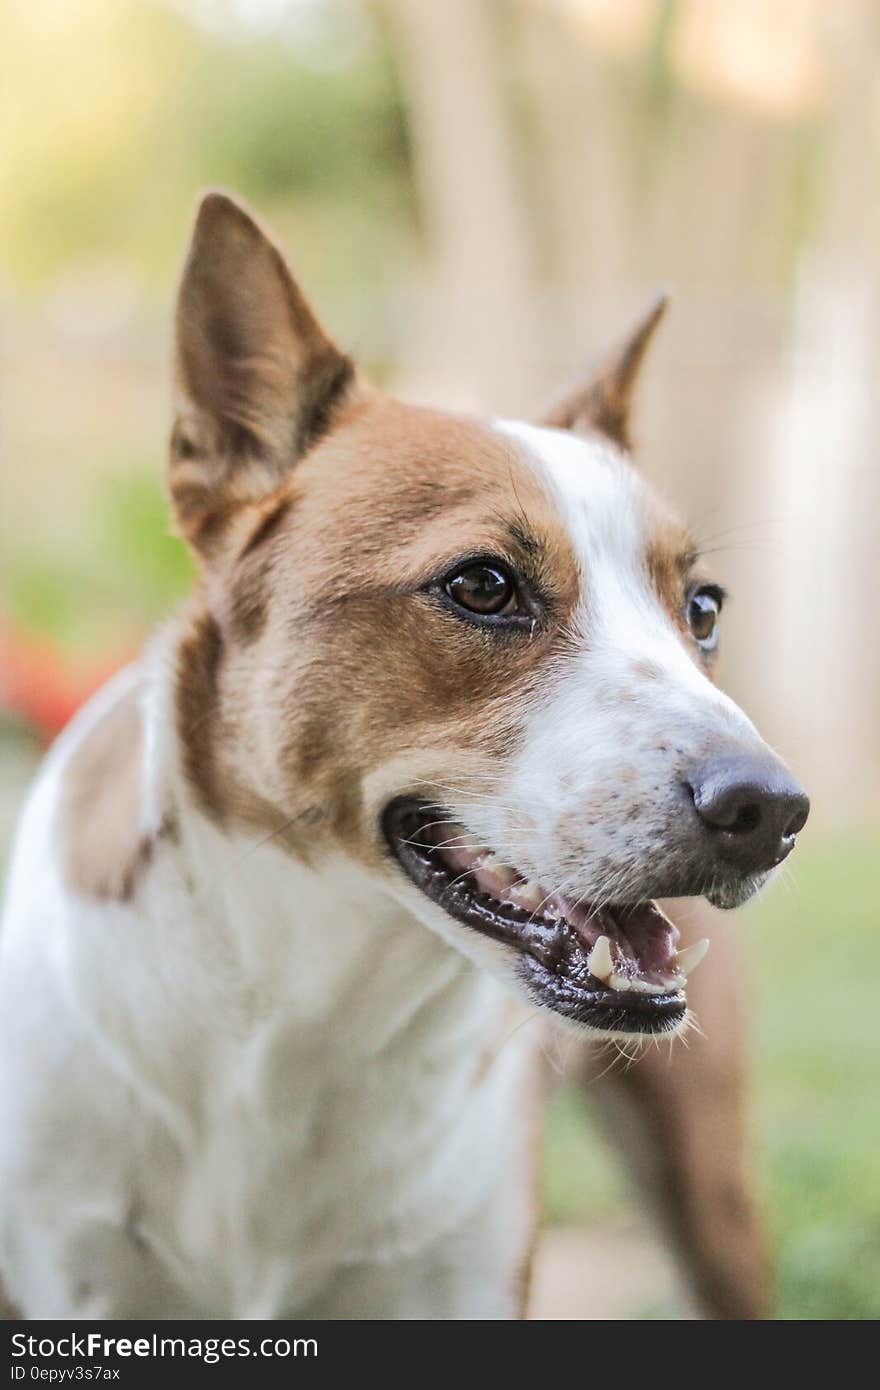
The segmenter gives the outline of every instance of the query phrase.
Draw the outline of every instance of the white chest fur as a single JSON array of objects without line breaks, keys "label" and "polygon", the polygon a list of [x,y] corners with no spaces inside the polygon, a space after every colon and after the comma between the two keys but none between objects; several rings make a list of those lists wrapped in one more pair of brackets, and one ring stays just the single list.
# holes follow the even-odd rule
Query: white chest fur
[{"label": "white chest fur", "polygon": [[0,983],[0,1174],[3,1270],[12,1298],[28,1316],[511,1316],[516,1310],[516,1274],[529,1237],[528,1077],[535,1032],[518,1028],[501,987],[396,906],[361,872],[343,864],[308,871],[273,846],[231,841],[202,821],[184,824],[179,842],[158,858],[131,903],[92,903],[72,895],[60,879],[53,852],[54,805],[66,755],[63,747],[49,762],[30,800],[13,866],[2,944]]}]

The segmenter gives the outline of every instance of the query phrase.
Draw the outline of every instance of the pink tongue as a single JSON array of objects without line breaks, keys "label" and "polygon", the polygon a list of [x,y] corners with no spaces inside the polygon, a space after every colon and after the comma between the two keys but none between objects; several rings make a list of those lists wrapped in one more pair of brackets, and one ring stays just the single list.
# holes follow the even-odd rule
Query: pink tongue
[{"label": "pink tongue", "polygon": [[676,949],[679,933],[655,902],[647,901],[632,909],[608,908],[598,914],[581,905],[564,910],[564,914],[577,933],[588,952],[600,934],[609,938],[614,969],[629,980],[642,979],[659,985],[678,973]]}]

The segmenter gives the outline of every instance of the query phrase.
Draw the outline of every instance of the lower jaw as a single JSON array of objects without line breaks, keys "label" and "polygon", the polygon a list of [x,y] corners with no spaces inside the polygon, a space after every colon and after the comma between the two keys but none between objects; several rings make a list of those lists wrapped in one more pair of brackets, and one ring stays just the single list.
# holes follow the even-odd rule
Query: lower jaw
[{"label": "lower jaw", "polygon": [[511,916],[495,912],[475,898],[459,880],[450,881],[447,873],[413,837],[413,830],[418,828],[418,815],[411,803],[401,801],[389,805],[382,822],[387,843],[410,879],[453,920],[516,951],[517,957],[514,968],[527,994],[538,1007],[547,1008],[561,1017],[598,1033],[614,1035],[647,1036],[673,1033],[684,1025],[688,1013],[683,988],[648,993],[633,989],[606,988],[589,973],[587,951],[567,921],[513,920]]},{"label": "lower jaw", "polygon": [[529,956],[524,956],[518,967],[518,973],[528,993],[536,1005],[548,1008],[566,1020],[602,1033],[649,1036],[673,1033],[683,1026],[687,1017],[687,1001],[683,990],[658,995],[634,995],[614,990],[592,990],[554,973]]}]

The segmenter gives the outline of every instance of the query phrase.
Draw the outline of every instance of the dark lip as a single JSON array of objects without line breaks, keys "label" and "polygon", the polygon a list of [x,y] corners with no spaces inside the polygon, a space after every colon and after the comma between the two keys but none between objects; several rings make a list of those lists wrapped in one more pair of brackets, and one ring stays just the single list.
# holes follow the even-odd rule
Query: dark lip
[{"label": "dark lip", "polygon": [[595,986],[582,945],[567,923],[537,918],[522,909],[504,906],[475,893],[428,849],[415,840],[418,829],[441,809],[427,799],[400,797],[388,804],[382,816],[382,828],[387,844],[409,879],[430,899],[456,921],[519,952],[518,974],[534,1002],[568,1019],[602,1031],[650,1035],[672,1031],[685,1019],[686,1002],[683,990],[661,995],[631,994]]}]

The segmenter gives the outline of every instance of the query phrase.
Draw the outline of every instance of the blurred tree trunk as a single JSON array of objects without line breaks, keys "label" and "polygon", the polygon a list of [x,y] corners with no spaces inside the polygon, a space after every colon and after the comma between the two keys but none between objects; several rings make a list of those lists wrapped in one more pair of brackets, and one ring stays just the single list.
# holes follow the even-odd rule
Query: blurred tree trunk
[{"label": "blurred tree trunk", "polygon": [[635,224],[630,193],[630,150],[626,142],[628,109],[633,93],[630,85],[623,86],[589,46],[573,39],[553,8],[527,5],[517,12],[516,53],[528,100],[532,154],[529,171],[537,211],[536,224],[541,233],[546,300],[541,374],[543,388],[552,392],[612,336],[635,306],[629,301],[633,278],[641,280],[631,251]]},{"label": "blurred tree trunk", "polygon": [[521,182],[517,175],[510,117],[500,73],[498,16],[493,5],[464,0],[389,0],[388,8],[407,101],[419,198],[430,255],[424,267],[424,282],[413,291],[418,315],[407,350],[411,361],[449,405],[451,397],[464,405],[521,410],[531,373],[530,271]]},{"label": "blurred tree trunk", "polygon": [[878,506],[880,499],[876,453],[880,294],[878,279],[880,204],[876,126],[870,117],[879,96],[880,14],[872,0],[853,0],[826,15],[835,83],[825,154],[824,198],[817,232],[802,261],[796,299],[792,358],[778,474],[778,509],[790,522],[790,551],[781,572],[781,592],[773,601],[779,638],[776,701],[786,720],[792,755],[813,793],[820,817],[854,823],[876,813],[880,751],[880,658],[873,625],[880,595],[876,559]]}]

